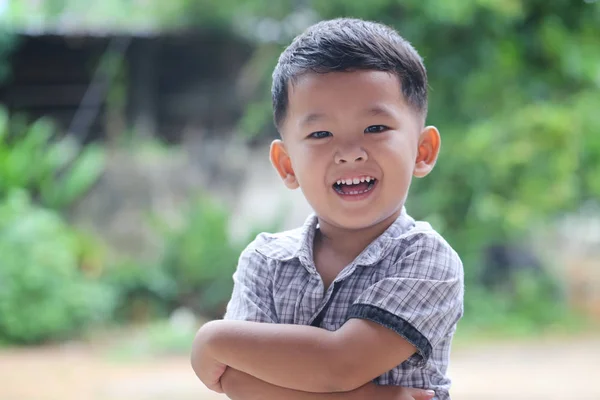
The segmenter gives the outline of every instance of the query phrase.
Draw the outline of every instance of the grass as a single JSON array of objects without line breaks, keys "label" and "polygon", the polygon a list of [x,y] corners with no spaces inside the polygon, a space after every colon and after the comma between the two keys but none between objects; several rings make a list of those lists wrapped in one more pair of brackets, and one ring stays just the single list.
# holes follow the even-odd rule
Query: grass
[{"label": "grass", "polygon": [[471,346],[481,343],[517,341],[540,340],[544,338],[570,337],[583,336],[593,332],[598,332],[598,324],[581,315],[571,312],[563,314],[556,313],[554,320],[541,322],[527,317],[518,313],[501,315],[488,315],[477,318],[466,318],[460,322],[453,343],[454,347],[458,348]]},{"label": "grass", "polygon": [[196,333],[198,326],[183,327],[173,325],[169,320],[163,320],[136,327],[120,333],[114,333],[118,337],[107,348],[107,356],[112,359],[122,360],[141,359],[167,356],[184,355],[190,355],[192,342]]}]

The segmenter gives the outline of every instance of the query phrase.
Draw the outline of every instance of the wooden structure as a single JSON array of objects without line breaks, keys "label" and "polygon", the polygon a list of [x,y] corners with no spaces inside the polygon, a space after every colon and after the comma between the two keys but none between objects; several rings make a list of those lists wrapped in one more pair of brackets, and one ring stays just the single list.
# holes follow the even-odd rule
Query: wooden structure
[{"label": "wooden structure", "polygon": [[223,132],[231,129],[241,114],[243,105],[236,93],[236,83],[239,72],[252,51],[252,45],[237,37],[219,32],[184,32],[149,36],[105,35],[95,36],[70,32],[66,35],[48,33],[20,35],[17,48],[10,59],[11,77],[0,85],[0,103],[12,113],[24,114],[30,118],[49,116],[55,120],[60,128],[87,141],[115,136],[126,130],[136,135],[158,136],[168,141],[177,141],[186,130],[201,130],[205,132]]}]

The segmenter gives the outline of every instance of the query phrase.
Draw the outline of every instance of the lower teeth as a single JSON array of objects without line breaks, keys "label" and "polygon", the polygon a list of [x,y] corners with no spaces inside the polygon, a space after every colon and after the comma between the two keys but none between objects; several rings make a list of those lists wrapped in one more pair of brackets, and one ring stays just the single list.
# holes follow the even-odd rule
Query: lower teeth
[{"label": "lower teeth", "polygon": [[336,186],[334,186],[334,189],[339,193],[345,195],[353,195],[362,194],[368,192],[373,188],[375,181],[371,181],[373,182],[370,182],[366,190],[359,191],[357,190],[350,191],[346,192],[342,191],[340,187]]}]

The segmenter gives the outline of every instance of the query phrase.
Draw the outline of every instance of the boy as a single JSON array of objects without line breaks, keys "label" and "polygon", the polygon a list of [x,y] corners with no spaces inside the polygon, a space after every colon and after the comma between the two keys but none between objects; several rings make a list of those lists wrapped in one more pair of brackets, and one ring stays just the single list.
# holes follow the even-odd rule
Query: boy
[{"label": "boy", "polygon": [[[397,32],[383,25],[352,19],[337,19],[316,24],[295,39],[282,54],[273,74],[274,121],[282,137],[271,144],[270,159],[288,189],[300,188],[315,212],[301,229],[275,234],[261,234],[242,253],[234,279],[234,291],[223,321],[212,321],[201,328],[194,342],[192,365],[199,378],[210,388],[234,399],[419,399],[424,398],[449,399],[450,382],[446,375],[452,337],[463,310],[463,265],[454,250],[427,223],[415,222],[403,208],[412,177],[425,177],[434,167],[441,143],[437,128],[425,125],[427,106],[427,75],[419,55]],[[429,388],[428,392],[403,388]]]}]

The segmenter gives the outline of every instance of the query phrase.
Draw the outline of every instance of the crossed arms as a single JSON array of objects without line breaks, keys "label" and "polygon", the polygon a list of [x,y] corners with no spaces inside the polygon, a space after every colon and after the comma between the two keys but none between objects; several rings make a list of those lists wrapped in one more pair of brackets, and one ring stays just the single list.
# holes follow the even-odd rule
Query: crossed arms
[{"label": "crossed arms", "polygon": [[309,399],[391,399],[431,398],[425,391],[412,393],[397,387],[377,386],[368,382],[392,369],[410,357],[415,351],[415,347],[395,332],[376,323],[359,319],[351,319],[335,332],[309,326],[260,323],[241,321],[213,321],[203,326],[195,337],[192,355],[192,365],[199,378],[210,388],[219,392],[224,392],[231,398],[245,400],[255,398],[300,400]]},{"label": "crossed arms", "polygon": [[308,400],[312,399],[335,400],[399,400],[426,399],[431,397],[421,392],[410,392],[398,387],[383,387],[369,382],[414,356],[416,362],[424,363],[429,357],[433,346],[449,332],[462,313],[462,263],[448,245],[434,237],[423,235],[417,238],[401,260],[386,269],[388,275],[363,291],[353,302],[349,310],[349,318],[336,332],[309,326],[279,323],[273,294],[276,288],[270,261],[255,249],[265,243],[264,238],[258,239],[242,253],[234,279],[234,289],[225,320],[210,322],[200,329],[195,339],[192,354],[192,365],[197,375],[210,389],[225,393],[233,400]]}]

